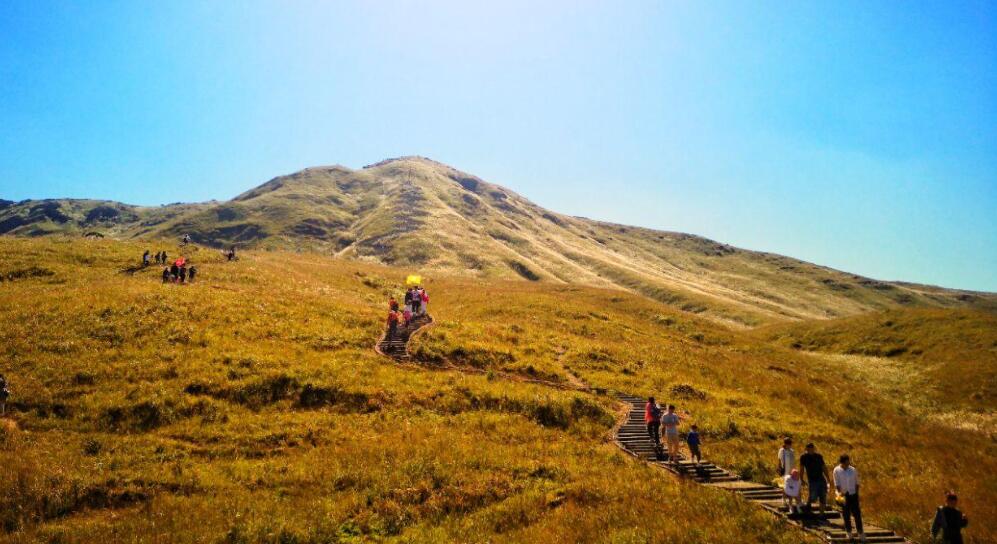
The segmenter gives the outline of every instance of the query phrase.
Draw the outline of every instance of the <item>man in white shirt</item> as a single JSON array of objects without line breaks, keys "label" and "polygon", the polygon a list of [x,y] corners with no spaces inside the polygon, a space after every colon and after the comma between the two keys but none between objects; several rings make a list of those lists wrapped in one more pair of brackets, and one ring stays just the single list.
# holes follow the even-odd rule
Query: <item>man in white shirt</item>
[{"label": "man in white shirt", "polygon": [[784,477],[790,475],[792,470],[795,466],[795,452],[792,447],[792,438],[786,437],[783,444],[778,453],[778,460],[779,474]]},{"label": "man in white shirt", "polygon": [[846,535],[851,535],[852,529],[851,518],[854,517],[857,532],[862,542],[866,541],[863,529],[859,500],[859,479],[857,471],[850,463],[849,455],[842,455],[839,460],[839,466],[835,467],[832,476],[837,493],[844,497],[843,515]]}]

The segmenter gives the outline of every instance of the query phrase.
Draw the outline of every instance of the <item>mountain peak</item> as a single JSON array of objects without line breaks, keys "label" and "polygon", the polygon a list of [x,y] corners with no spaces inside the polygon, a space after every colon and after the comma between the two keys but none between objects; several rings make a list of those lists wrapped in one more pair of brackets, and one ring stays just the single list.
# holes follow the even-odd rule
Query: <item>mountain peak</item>
[{"label": "mountain peak", "polygon": [[777,255],[743,250],[697,236],[569,217],[540,207],[512,191],[427,157],[406,156],[387,159],[356,170],[339,165],[311,167],[273,179],[226,202],[144,208],[92,201],[0,202],[0,231],[32,236],[56,233],[100,233],[106,236],[155,238],[190,234],[197,244],[319,251],[343,257],[422,270],[450,270],[478,276],[601,286],[632,291],[686,311],[744,326],[787,320],[854,315],[868,310],[913,306],[948,306],[997,307],[997,296],[877,281]]}]

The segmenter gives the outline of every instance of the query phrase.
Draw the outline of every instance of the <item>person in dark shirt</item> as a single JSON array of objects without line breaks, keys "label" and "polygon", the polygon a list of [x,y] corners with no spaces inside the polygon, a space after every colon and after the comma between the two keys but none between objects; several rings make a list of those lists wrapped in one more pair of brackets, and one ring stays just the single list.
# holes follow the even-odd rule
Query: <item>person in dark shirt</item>
[{"label": "person in dark shirt", "polygon": [[690,459],[695,459],[696,463],[701,463],[701,456],[700,447],[701,441],[697,425],[691,425],[689,433],[687,435],[687,444],[690,451]]},{"label": "person in dark shirt", "polygon": [[963,544],[962,534],[961,533],[962,529],[968,525],[968,518],[957,508],[958,498],[956,494],[950,491],[946,497],[946,505],[938,508],[931,529],[933,539],[937,538],[938,532],[942,533],[942,542],[946,544]]},{"label": "person in dark shirt", "polygon": [[826,464],[822,455],[816,452],[815,444],[809,442],[805,448],[805,452],[800,458],[800,465],[803,469],[806,476],[809,490],[807,505],[807,511],[811,511],[813,501],[818,499],[820,506],[820,512],[823,517],[826,510],[829,476]]},{"label": "person in dark shirt", "polygon": [[172,277],[171,270],[169,267],[165,267],[163,271],[162,278],[163,283],[169,283],[172,281]]}]

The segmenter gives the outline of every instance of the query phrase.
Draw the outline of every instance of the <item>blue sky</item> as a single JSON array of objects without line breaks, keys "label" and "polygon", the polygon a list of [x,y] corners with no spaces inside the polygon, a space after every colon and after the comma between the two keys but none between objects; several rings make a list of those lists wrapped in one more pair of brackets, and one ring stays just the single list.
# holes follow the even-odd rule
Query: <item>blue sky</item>
[{"label": "blue sky", "polygon": [[0,4],[0,198],[95,197],[145,204],[229,198],[274,176],[314,165],[339,163],[355,168],[390,156],[427,155],[517,191],[537,203],[563,213],[699,234],[747,248],[772,251],[875,277],[997,291],[997,4],[990,2],[431,2],[234,2],[53,2],[14,0]]}]

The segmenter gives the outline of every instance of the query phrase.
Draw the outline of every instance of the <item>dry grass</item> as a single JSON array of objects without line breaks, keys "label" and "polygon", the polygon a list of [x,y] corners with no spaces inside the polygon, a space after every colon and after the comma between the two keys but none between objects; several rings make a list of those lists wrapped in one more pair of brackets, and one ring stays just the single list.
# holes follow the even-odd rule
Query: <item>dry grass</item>
[{"label": "dry grass", "polygon": [[0,430],[0,542],[333,542],[337,541],[472,542],[798,542],[801,535],[725,493],[684,484],[632,461],[605,441],[618,406],[606,397],[530,383],[516,377],[571,383],[570,372],[597,386],[675,400],[702,427],[707,455],[760,481],[770,480],[778,436],[817,440],[827,455],[850,450],[863,473],[866,514],[921,540],[940,490],[957,486],[975,523],[970,532],[981,543],[997,537],[981,520],[997,517],[993,480],[966,476],[997,473],[993,440],[979,431],[957,428],[908,410],[889,392],[849,371],[848,363],[766,344],[757,338],[619,291],[516,281],[486,283],[463,276],[428,277],[436,326],[419,336],[413,351],[420,365],[474,367],[476,373],[404,367],[374,354],[372,346],[380,331],[385,295],[398,287],[405,271],[305,254],[257,252],[229,264],[207,249],[192,255],[202,272],[195,286],[161,286],[156,268],[123,274],[145,246],[107,241],[0,239],[0,262],[17,278],[0,284],[0,366],[13,384],[12,415],[19,428]]},{"label": "dry grass", "polygon": [[176,239],[187,232],[203,244],[271,249],[320,251],[363,261],[473,276],[620,288],[651,298],[665,305],[727,325],[745,328],[800,319],[830,318],[903,307],[970,307],[997,310],[997,299],[994,295],[878,281],[781,256],[740,249],[697,236],[632,227],[561,215],[544,209],[513,192],[434,161],[411,157],[391,160],[356,171],[339,166],[310,168],[274,179],[227,202],[142,208],[96,201],[26,201],[0,209],[0,232],[31,236],[60,232],[80,233],[94,231],[120,238],[160,236]]},{"label": "dry grass", "polygon": [[[224,263],[216,253],[201,249],[192,256],[202,271],[197,285],[161,286],[156,268],[123,274],[144,246],[105,241],[1,239],[0,257],[10,271],[38,268],[52,274],[22,275],[0,287],[3,327],[0,365],[12,383],[11,416],[20,428],[0,430],[0,542],[105,542],[556,541],[566,536],[579,541],[663,541],[737,542],[747,533],[769,542],[795,542],[799,537],[761,513],[718,492],[683,486],[631,461],[604,440],[614,421],[615,404],[607,398],[479,375],[406,369],[373,353],[386,291],[397,287],[401,274],[384,268],[312,256],[281,253],[246,254],[238,263]],[[682,523],[663,520],[660,504]]]}]

